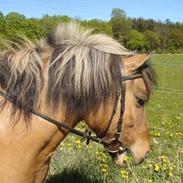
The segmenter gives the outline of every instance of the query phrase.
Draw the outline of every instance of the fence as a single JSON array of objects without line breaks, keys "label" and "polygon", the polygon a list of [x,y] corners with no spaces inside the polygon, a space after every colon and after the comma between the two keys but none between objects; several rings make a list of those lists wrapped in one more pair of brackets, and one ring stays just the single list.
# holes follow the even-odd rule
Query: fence
[{"label": "fence", "polygon": [[153,63],[153,66],[157,74],[158,83],[157,88],[153,91],[153,95],[149,105],[148,104],[148,109],[153,111],[160,112],[166,112],[170,114],[172,114],[183,115],[183,65],[183,61],[174,61],[176,63],[169,63],[173,61],[172,60],[167,60],[169,61],[158,61],[162,63]]}]

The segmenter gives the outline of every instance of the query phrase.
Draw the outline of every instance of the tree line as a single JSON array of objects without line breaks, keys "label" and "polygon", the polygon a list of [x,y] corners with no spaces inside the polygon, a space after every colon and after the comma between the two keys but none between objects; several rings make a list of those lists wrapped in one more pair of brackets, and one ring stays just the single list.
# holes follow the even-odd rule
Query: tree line
[{"label": "tree line", "polygon": [[[136,50],[140,52],[146,52],[150,50],[154,50],[158,53],[162,53],[166,52],[173,53],[183,53],[183,23],[177,22],[176,23],[172,22],[168,19],[163,22],[161,21],[156,21],[152,19],[134,18],[129,18],[126,14],[122,9],[114,8],[112,10],[111,17],[110,21],[103,21],[98,19],[88,20],[82,20],[78,18],[72,18],[68,16],[54,16],[44,15],[41,19],[33,18],[27,18],[23,15],[15,12],[10,13],[5,16],[0,11],[0,40],[6,39],[16,41],[18,35],[23,34],[32,40],[34,39],[38,39],[45,36],[57,25],[62,22],[67,22],[71,20],[74,20],[79,22],[83,25],[87,27],[93,28],[95,33],[105,33],[115,38],[123,44],[127,48],[132,50]],[[2,49],[2,45],[0,42],[0,46]]]}]

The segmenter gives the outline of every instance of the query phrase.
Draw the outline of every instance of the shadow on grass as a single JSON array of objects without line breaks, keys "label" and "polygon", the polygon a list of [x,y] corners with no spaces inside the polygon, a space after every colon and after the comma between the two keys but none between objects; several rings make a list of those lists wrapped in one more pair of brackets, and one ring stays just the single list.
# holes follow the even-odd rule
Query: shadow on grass
[{"label": "shadow on grass", "polygon": [[59,174],[51,176],[47,179],[46,183],[104,183],[103,180],[102,180],[98,177],[92,177],[90,178],[88,174],[88,176],[84,174],[84,172],[79,171],[75,169],[71,170],[65,169]]}]

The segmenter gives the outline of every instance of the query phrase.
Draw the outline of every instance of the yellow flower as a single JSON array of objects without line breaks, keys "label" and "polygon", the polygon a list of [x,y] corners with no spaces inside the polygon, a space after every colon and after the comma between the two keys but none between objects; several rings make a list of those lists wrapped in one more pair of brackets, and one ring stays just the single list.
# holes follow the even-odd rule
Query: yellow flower
[{"label": "yellow flower", "polygon": [[106,164],[102,165],[106,168],[110,167]]},{"label": "yellow flower", "polygon": [[168,161],[164,158],[163,161],[165,163]]},{"label": "yellow flower", "polygon": [[173,173],[171,172],[169,172],[169,176],[172,177],[173,175]]},{"label": "yellow flower", "polygon": [[124,161],[128,161],[129,157],[127,155],[124,157]]},{"label": "yellow flower", "polygon": [[122,177],[128,179],[128,176],[126,175],[122,175]]},{"label": "yellow flower", "polygon": [[154,182],[150,179],[146,182],[148,183],[152,183]]},{"label": "yellow flower", "polygon": [[154,170],[157,172],[160,170],[160,166],[157,164],[155,164]]},{"label": "yellow flower", "polygon": [[71,144],[69,143],[68,142],[67,147],[71,147]]},{"label": "yellow flower", "polygon": [[124,178],[128,179],[128,172],[124,170],[121,170],[121,176]]},{"label": "yellow flower", "polygon": [[124,172],[125,171],[121,170],[121,174],[124,174]]},{"label": "yellow flower", "polygon": [[171,170],[175,169],[173,167],[169,167],[170,171]]},{"label": "yellow flower", "polygon": [[158,131],[157,136],[158,137],[160,137],[160,133]]},{"label": "yellow flower", "polygon": [[80,140],[76,140],[75,143],[78,144],[80,143]]},{"label": "yellow flower", "polygon": [[106,173],[107,171],[107,169],[103,168],[101,169],[103,173]]}]

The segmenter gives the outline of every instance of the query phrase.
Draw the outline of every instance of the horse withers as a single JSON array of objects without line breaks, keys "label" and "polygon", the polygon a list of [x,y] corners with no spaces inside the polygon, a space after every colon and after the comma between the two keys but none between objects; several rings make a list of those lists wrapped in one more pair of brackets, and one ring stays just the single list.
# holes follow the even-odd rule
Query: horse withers
[{"label": "horse withers", "polygon": [[44,114],[57,121],[61,121],[68,126],[74,128],[80,120],[85,120],[86,124],[95,132],[98,138],[102,141],[114,160],[116,164],[122,166],[124,154],[127,148],[132,152],[134,159],[137,164],[143,161],[146,157],[150,150],[149,143],[149,138],[145,115],[145,111],[144,107],[148,100],[155,82],[154,73],[148,62],[151,54],[147,54],[135,55],[127,50],[116,41],[110,37],[102,34],[92,34],[91,30],[85,29],[76,23],[73,22],[65,24],[61,24],[45,38],[34,44],[25,38],[20,45],[15,44],[0,53],[0,86],[2,91],[6,94],[4,98],[1,95],[0,130],[0,183],[39,183],[44,182],[48,171],[50,160],[54,151],[70,131],[64,128],[60,128],[36,115],[32,114],[32,111],[38,112]]}]

